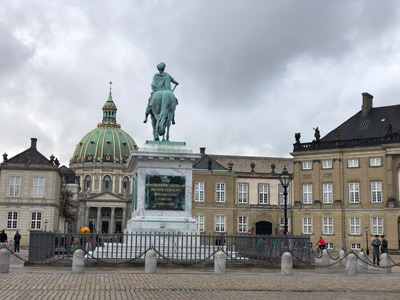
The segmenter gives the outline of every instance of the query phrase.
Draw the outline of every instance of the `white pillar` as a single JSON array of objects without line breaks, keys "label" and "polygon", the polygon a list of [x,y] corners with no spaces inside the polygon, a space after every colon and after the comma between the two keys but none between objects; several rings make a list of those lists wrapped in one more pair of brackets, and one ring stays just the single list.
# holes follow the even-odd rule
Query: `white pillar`
[{"label": "white pillar", "polygon": [[122,224],[122,230],[124,230],[127,226],[126,222],[127,220],[127,209],[125,206],[123,209]]},{"label": "white pillar", "polygon": [[111,207],[111,223],[109,229],[109,233],[114,233],[115,231],[115,207]]},{"label": "white pillar", "polygon": [[83,250],[82,249],[78,249],[74,252],[73,256],[72,269],[72,273],[76,274],[80,274],[84,273],[84,263],[85,257],[84,259],[85,254]]},{"label": "white pillar", "polygon": [[391,265],[391,262],[387,254],[388,253],[383,253],[381,257],[381,261],[380,266],[384,268],[381,268],[381,272],[384,273],[392,273],[392,270],[390,266],[389,268],[387,267]]},{"label": "white pillar", "polygon": [[96,227],[97,227],[96,229],[97,233],[101,233],[101,207],[97,207],[97,218],[96,225],[97,223]]},{"label": "white pillar", "polygon": [[145,273],[151,274],[156,273],[157,269],[157,258],[156,253],[154,250],[150,250],[146,253],[145,258]]},{"label": "white pillar", "polygon": [[90,207],[86,206],[85,213],[85,217],[84,224],[81,225],[85,225],[81,227],[87,226],[85,227],[89,227],[89,215]]},{"label": "white pillar", "polygon": [[330,265],[330,259],[327,249],[324,249],[322,253],[322,265],[326,266],[329,265]]},{"label": "white pillar", "polygon": [[1,249],[0,252],[0,273],[9,273],[10,257],[10,252],[6,249]]},{"label": "white pillar", "polygon": [[357,257],[352,253],[351,253],[347,256],[346,263],[346,275],[349,276],[357,276]]},{"label": "white pillar", "polygon": [[112,175],[112,192],[115,193],[115,183],[116,185],[115,180],[115,175]]},{"label": "white pillar", "polygon": [[284,252],[281,258],[281,274],[284,275],[293,275],[293,259],[291,253],[288,252]]},{"label": "white pillar", "polygon": [[225,274],[226,272],[226,258],[225,253],[220,250],[214,254],[214,273],[217,274]]},{"label": "white pillar", "polygon": [[358,262],[358,267],[360,270],[364,270],[368,269],[367,258],[364,252],[362,251],[361,250],[358,256],[359,257]]},{"label": "white pillar", "polygon": [[339,261],[340,259],[339,265],[342,267],[346,267],[346,263],[345,252],[344,250],[340,250],[339,255]]}]

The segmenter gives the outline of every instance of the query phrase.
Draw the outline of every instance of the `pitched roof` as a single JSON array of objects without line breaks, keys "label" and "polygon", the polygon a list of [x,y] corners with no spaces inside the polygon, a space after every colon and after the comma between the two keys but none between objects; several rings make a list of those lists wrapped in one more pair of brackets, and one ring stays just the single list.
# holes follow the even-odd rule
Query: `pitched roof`
[{"label": "pitched roof", "polygon": [[390,124],[392,133],[396,135],[400,133],[400,105],[393,105],[395,106],[390,106],[371,108],[367,115],[363,116],[361,111],[360,111],[322,138],[321,141],[351,140],[360,139],[364,139],[381,137],[385,137],[388,133],[387,129]]},{"label": "pitched roof", "polygon": [[49,160],[38,151],[34,148],[30,148],[26,150],[7,160],[7,163],[20,164],[27,164],[25,163],[34,164],[53,165]]},{"label": "pitched roof", "polygon": [[209,161],[211,162],[211,166],[210,166],[212,170],[220,170],[227,171],[228,169],[224,167],[220,164],[214,159],[208,155],[204,155],[197,161],[193,164],[193,169],[208,170],[209,168]]}]

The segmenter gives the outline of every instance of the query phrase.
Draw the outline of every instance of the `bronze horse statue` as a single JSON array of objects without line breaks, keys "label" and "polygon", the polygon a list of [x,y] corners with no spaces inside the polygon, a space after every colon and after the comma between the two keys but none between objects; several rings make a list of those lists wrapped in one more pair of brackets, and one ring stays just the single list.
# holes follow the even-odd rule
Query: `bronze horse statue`
[{"label": "bronze horse statue", "polygon": [[177,102],[173,92],[169,90],[164,90],[155,92],[152,97],[151,110],[151,115],[153,131],[153,136],[155,141],[159,141],[159,136],[163,136],[163,141],[169,141],[169,131],[174,115],[176,107]]}]

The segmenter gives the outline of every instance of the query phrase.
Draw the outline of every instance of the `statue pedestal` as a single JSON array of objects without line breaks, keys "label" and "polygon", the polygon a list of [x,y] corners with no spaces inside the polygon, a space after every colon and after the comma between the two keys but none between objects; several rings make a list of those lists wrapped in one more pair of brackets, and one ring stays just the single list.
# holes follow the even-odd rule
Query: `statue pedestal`
[{"label": "statue pedestal", "polygon": [[147,232],[168,233],[197,233],[196,222],[191,216],[192,188],[192,166],[194,161],[200,158],[200,154],[195,154],[187,148],[185,142],[155,141],[146,141],[146,143],[140,150],[132,151],[128,161],[128,168],[133,174],[133,182],[132,217],[127,224],[127,233]]}]

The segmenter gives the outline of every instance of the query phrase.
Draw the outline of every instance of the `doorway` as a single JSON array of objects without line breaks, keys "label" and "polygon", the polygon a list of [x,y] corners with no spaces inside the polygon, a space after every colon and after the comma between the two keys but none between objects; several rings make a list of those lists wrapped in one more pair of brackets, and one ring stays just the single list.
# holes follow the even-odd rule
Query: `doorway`
[{"label": "doorway", "polygon": [[109,231],[109,222],[107,221],[102,221],[102,233],[108,233]]},{"label": "doorway", "polygon": [[267,221],[260,221],[256,223],[256,234],[259,235],[271,235],[272,233],[272,223]]}]

